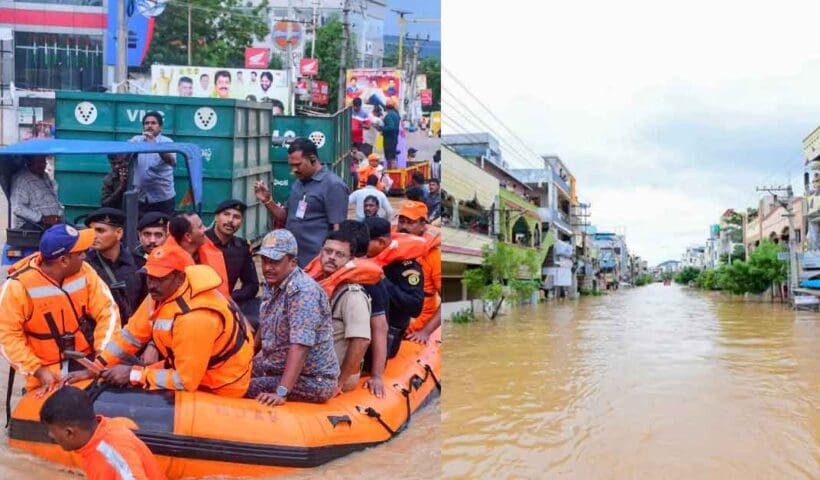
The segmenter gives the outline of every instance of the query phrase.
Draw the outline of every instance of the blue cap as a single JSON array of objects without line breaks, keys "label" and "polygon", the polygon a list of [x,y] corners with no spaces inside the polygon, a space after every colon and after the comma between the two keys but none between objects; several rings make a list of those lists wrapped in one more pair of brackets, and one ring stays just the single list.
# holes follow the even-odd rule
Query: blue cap
[{"label": "blue cap", "polygon": [[278,229],[270,232],[263,238],[260,250],[255,254],[261,255],[276,261],[280,260],[286,255],[297,256],[297,243],[295,238],[291,232],[285,229]]},{"label": "blue cap", "polygon": [[94,230],[86,229],[78,231],[72,226],[64,224],[58,224],[51,227],[44,232],[40,240],[40,255],[46,260],[52,260],[68,254],[84,251],[90,248],[93,243],[95,236]]}]

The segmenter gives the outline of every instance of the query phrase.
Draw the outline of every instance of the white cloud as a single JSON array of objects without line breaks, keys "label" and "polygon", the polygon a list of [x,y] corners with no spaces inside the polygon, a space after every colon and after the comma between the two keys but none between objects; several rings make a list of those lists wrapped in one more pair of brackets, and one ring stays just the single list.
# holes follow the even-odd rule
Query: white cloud
[{"label": "white cloud", "polygon": [[[816,19],[820,17],[820,2],[792,2],[770,3],[689,1],[678,4],[650,1],[594,2],[531,2],[510,0],[502,4],[451,0],[443,3],[443,66],[457,76],[535,151],[560,155],[578,179],[579,195],[592,203],[592,222],[603,227],[626,226],[630,248],[653,262],[679,257],[689,243],[703,243],[711,225],[726,208],[744,208],[757,200],[756,184],[792,181],[799,191],[802,140],[820,121],[820,51],[816,43]],[[463,101],[470,98],[444,74],[443,86]],[[446,102],[442,109],[459,108]]]}]

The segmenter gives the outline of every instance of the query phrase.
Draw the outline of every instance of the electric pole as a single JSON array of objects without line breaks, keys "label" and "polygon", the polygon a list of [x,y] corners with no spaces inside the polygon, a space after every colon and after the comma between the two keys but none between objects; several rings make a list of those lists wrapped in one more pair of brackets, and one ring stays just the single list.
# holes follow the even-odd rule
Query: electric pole
[{"label": "electric pole", "polygon": [[338,110],[342,110],[345,105],[346,66],[346,62],[349,39],[350,39],[349,28],[349,0],[343,0],[343,42],[341,48],[339,75],[337,98],[337,106]]},{"label": "electric pole", "polygon": [[128,91],[127,86],[127,47],[128,43],[127,34],[126,7],[126,0],[117,0],[118,5],[117,26],[117,55],[116,76],[117,92],[123,93]]},{"label": "electric pole", "polygon": [[313,4],[312,25],[312,29],[313,35],[312,33],[311,50],[311,58],[315,58],[315,46],[317,33],[318,17],[318,8],[319,0],[314,0]]},{"label": "electric pole", "polygon": [[[786,186],[758,187],[757,192],[767,192],[773,196],[779,204],[785,208],[787,212],[784,216],[788,219],[789,225],[789,237],[788,241],[789,257],[789,289],[788,293],[791,299],[794,300],[794,289],[797,287],[799,279],[799,262],[797,254],[797,250],[796,233],[794,223],[793,201],[794,197],[791,185]],[[776,192],[786,192],[787,198],[785,202],[778,197]]]},{"label": "electric pole", "polygon": [[399,40],[398,47],[397,68],[403,68],[402,62],[403,58],[403,38],[404,34],[405,14],[411,14],[414,12],[393,9],[391,10],[399,15],[398,23],[399,25]]},{"label": "electric pole", "polygon": [[192,4],[189,2],[188,7],[187,29],[188,41],[187,56],[188,66],[192,65]]}]

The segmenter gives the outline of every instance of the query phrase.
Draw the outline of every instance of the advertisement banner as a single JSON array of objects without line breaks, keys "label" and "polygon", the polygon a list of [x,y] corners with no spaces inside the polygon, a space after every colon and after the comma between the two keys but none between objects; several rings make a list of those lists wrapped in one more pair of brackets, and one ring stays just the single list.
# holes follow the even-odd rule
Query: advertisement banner
[{"label": "advertisement banner", "polygon": [[403,91],[402,72],[397,69],[352,69],[347,71],[346,82],[346,105],[351,105],[354,98],[361,98],[366,112],[372,110],[373,106],[378,105],[384,108],[388,99],[393,100],[400,111],[403,104],[402,89]]},{"label": "advertisement banner", "polygon": [[316,104],[321,105],[327,105],[329,102],[328,91],[329,93],[328,83],[324,81],[313,81],[311,87],[311,101]]},{"label": "advertisement banner", "polygon": [[300,74],[303,76],[307,76],[318,75],[319,71],[319,60],[310,58],[302,58],[300,61]]},{"label": "advertisement banner", "polygon": [[245,68],[254,69],[263,69],[267,68],[270,62],[270,51],[268,48],[256,47],[247,47],[245,50]]},{"label": "advertisement banner", "polygon": [[427,88],[427,75],[425,74],[417,74],[416,79],[416,90],[420,92],[420,91],[428,89]]},{"label": "advertisement banner", "polygon": [[286,72],[279,70],[267,70],[209,67],[158,65],[151,65],[151,94],[161,95],[216,98],[224,98],[263,102],[280,102],[287,104],[288,92]]},{"label": "advertisement banner", "polygon": [[431,106],[433,103],[433,93],[432,89],[426,89],[420,91],[421,106]]},{"label": "advertisement banner", "polygon": [[[129,67],[141,66],[150,45],[153,33],[155,18],[143,16],[138,9],[126,7],[127,41],[127,63]],[[107,46],[105,50],[105,64],[110,65],[116,65],[117,61],[118,7],[119,1],[108,1],[108,16],[106,38]]]}]

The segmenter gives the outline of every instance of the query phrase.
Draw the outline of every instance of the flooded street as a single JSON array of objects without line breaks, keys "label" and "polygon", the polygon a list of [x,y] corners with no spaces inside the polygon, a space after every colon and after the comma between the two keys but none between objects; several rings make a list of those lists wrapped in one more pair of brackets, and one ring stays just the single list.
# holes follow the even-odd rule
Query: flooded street
[{"label": "flooded street", "polygon": [[623,479],[627,478],[706,479],[817,479],[820,475],[820,314],[790,312],[781,306],[740,302],[675,286],[656,284],[604,296],[522,308],[493,322],[480,321],[469,324],[449,324],[445,333],[449,346],[444,362],[447,384],[442,401],[442,472],[446,478],[540,478]]}]

